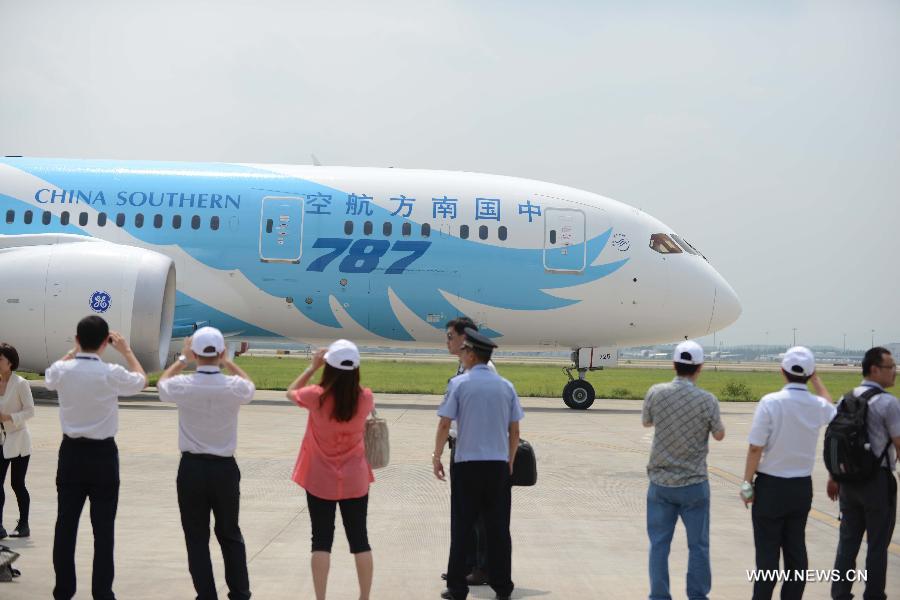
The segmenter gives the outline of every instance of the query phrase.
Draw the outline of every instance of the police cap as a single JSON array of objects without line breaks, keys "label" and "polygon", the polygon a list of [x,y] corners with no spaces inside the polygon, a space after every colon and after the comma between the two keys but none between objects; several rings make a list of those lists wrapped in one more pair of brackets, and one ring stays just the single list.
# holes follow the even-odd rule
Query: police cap
[{"label": "police cap", "polygon": [[496,348],[498,345],[489,338],[476,330],[472,328],[465,328],[465,337],[464,346],[477,350],[489,352]]}]

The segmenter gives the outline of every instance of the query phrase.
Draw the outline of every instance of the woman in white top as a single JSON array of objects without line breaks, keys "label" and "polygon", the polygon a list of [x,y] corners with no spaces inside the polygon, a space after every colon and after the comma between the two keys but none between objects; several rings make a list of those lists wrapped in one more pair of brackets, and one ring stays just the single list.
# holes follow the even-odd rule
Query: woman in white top
[{"label": "woman in white top", "polygon": [[19,367],[19,356],[13,345],[0,344],[0,538],[6,537],[7,533],[2,524],[2,518],[5,496],[3,489],[7,471],[11,463],[11,486],[16,495],[19,511],[19,519],[17,528],[10,533],[10,537],[30,537],[30,532],[28,521],[30,498],[25,485],[25,478],[32,449],[30,435],[25,421],[34,416],[34,404],[29,382],[13,372]]}]

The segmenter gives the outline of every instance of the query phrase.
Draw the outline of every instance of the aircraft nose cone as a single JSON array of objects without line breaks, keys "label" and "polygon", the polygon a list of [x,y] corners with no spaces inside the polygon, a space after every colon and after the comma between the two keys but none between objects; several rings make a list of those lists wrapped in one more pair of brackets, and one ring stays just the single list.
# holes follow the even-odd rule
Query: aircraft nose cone
[{"label": "aircraft nose cone", "polygon": [[716,285],[716,292],[712,317],[710,323],[710,331],[717,331],[730,325],[736,321],[742,312],[742,308],[736,293],[724,278],[719,275]]}]

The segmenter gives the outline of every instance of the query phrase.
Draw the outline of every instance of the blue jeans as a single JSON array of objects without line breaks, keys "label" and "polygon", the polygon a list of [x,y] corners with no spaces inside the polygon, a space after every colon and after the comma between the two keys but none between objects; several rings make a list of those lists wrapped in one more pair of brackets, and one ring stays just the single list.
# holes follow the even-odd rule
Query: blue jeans
[{"label": "blue jeans", "polygon": [[647,496],[647,529],[650,542],[649,571],[651,589],[649,600],[670,600],[668,560],[671,542],[678,517],[683,521],[686,530],[689,552],[688,568],[686,585],[688,598],[692,600],[707,600],[711,587],[711,579],[709,547],[710,493],[708,481],[682,487],[667,487],[650,483]]}]

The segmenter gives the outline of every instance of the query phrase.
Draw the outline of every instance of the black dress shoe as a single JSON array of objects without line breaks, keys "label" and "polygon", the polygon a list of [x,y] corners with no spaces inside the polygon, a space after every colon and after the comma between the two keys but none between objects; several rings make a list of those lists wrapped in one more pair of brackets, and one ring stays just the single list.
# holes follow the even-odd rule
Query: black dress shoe
[{"label": "black dress shoe", "polygon": [[30,537],[30,529],[28,523],[23,523],[19,522],[15,530],[9,533],[9,537],[14,538],[26,538]]},{"label": "black dress shoe", "polygon": [[0,525],[0,539],[7,537],[7,531],[2,527],[4,526]]},{"label": "black dress shoe", "polygon": [[449,589],[445,589],[440,595],[442,599],[449,600],[453,600],[454,598],[450,590]]}]

